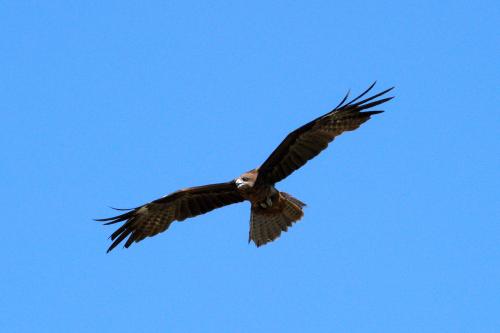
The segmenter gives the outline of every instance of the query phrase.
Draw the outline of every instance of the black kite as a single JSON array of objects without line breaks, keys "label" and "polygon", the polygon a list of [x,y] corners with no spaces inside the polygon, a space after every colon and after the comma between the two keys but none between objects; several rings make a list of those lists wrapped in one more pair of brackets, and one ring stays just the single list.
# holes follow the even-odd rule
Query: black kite
[{"label": "black kite", "polygon": [[253,241],[258,247],[276,239],[294,223],[302,218],[304,203],[288,194],[277,190],[274,185],[288,176],[326,148],[331,141],[344,132],[355,130],[373,115],[383,112],[378,110],[363,111],[384,103],[394,97],[376,99],[393,89],[388,89],[360,101],[373,87],[375,83],[359,96],[346,103],[349,94],[331,111],[302,126],[289,134],[260,167],[245,173],[230,182],[188,188],[180,190],[114,217],[96,220],[110,224],[125,222],[110,237],[113,242],[109,248],[108,253],[126,238],[124,246],[128,248],[131,244],[165,231],[173,221],[180,221],[208,212],[217,208],[247,200],[251,202],[249,241]]}]

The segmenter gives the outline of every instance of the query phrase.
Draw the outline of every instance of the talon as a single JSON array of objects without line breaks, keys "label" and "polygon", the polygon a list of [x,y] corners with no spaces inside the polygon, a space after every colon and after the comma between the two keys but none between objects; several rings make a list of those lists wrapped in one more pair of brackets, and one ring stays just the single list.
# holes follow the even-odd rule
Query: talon
[{"label": "talon", "polygon": [[270,207],[271,207],[273,203],[271,197],[268,197],[266,201],[267,205]]},{"label": "talon", "polygon": [[264,202],[260,203],[260,206],[263,208],[267,208],[267,207],[266,203],[262,203]]}]

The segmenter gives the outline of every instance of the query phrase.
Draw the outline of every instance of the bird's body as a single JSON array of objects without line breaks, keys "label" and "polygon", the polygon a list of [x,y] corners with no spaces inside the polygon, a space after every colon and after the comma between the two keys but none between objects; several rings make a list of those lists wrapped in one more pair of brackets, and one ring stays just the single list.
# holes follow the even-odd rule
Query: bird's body
[{"label": "bird's body", "polygon": [[250,201],[254,205],[264,208],[272,207],[273,200],[277,200],[277,196],[278,192],[274,186],[270,184],[259,185],[255,186],[255,182],[258,177],[258,169],[254,169],[244,173],[234,180],[239,193],[246,200]]},{"label": "bird's body", "polygon": [[359,96],[347,103],[345,97],[338,106],[328,113],[313,120],[289,134],[260,167],[244,173],[230,182],[187,188],[163,197],[114,217],[99,220],[110,224],[126,221],[110,236],[113,242],[108,252],[126,238],[125,247],[166,230],[174,220],[181,221],[210,211],[223,206],[244,201],[251,202],[251,210],[249,240],[260,246],[276,239],[294,223],[302,218],[304,203],[288,194],[277,190],[275,184],[288,176],[326,148],[335,137],[346,131],[352,131],[368,120],[373,115],[384,111],[362,111],[386,102],[393,97],[372,101],[393,89],[388,89],[371,97],[358,101],[373,88],[373,84]]},{"label": "bird's body", "polygon": [[258,177],[258,168],[243,174],[234,180],[240,195],[251,203],[251,215],[250,222],[249,241],[254,241],[257,247],[263,245],[279,237],[282,231],[286,231],[293,223],[303,217],[302,208],[306,205],[288,194],[277,190],[274,185],[268,184],[255,184]]}]

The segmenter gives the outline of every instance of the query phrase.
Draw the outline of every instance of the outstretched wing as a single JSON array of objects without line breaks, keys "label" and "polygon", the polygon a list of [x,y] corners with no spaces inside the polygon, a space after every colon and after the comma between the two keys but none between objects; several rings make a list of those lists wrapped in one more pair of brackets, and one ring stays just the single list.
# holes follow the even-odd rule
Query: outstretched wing
[{"label": "outstretched wing", "polygon": [[110,218],[98,219],[95,221],[103,221],[107,225],[125,221],[125,223],[112,234],[110,238],[113,242],[107,252],[111,251],[115,247],[126,238],[128,237],[124,245],[126,249],[134,242],[138,242],[147,237],[153,236],[166,230],[174,220],[182,221],[188,218],[203,214],[218,208],[245,200],[237,190],[236,184],[232,180],[231,182],[215,184],[189,188],[178,191],[136,208],[128,210],[126,213]]},{"label": "outstretched wing", "polygon": [[373,115],[383,112],[375,110],[362,112],[362,111],[384,103],[394,97],[376,99],[394,88],[388,89],[365,99],[359,100],[364,96],[372,89],[375,84],[374,82],[370,87],[357,97],[346,103],[349,93],[344,98],[333,110],[326,114],[315,119],[290,133],[259,168],[258,176],[255,185],[273,184],[282,180],[301,167],[327,147],[330,142],[336,137],[346,131],[351,131],[356,129]]}]

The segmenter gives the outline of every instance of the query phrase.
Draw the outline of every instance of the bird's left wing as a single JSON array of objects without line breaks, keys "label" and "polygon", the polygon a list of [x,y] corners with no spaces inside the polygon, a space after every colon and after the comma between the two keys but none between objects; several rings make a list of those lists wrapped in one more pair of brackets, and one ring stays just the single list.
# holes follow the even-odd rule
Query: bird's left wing
[{"label": "bird's left wing", "polygon": [[392,99],[392,97],[379,99],[376,99],[394,88],[390,88],[370,97],[360,100],[364,96],[374,87],[374,83],[360,95],[352,100],[346,103],[348,95],[345,96],[338,106],[328,113],[315,119],[292,132],[288,135],[259,168],[258,176],[255,185],[273,184],[285,178],[293,172],[298,169],[325,149],[334,138],[346,131],[351,131],[357,129],[360,125],[368,120],[371,115],[383,112],[374,110],[362,112],[364,110],[369,109]]},{"label": "bird's left wing", "polygon": [[107,222],[106,225],[125,221],[125,223],[114,232],[110,237],[113,242],[109,248],[108,252],[114,248],[121,242],[128,237],[124,245],[127,249],[134,242],[138,242],[147,237],[153,236],[166,230],[174,220],[182,221],[188,218],[203,214],[218,208],[245,200],[238,191],[235,182],[231,182],[221,183],[183,189],[139,207],[129,210],[125,213],[114,217],[101,219],[96,219],[96,221]]}]

